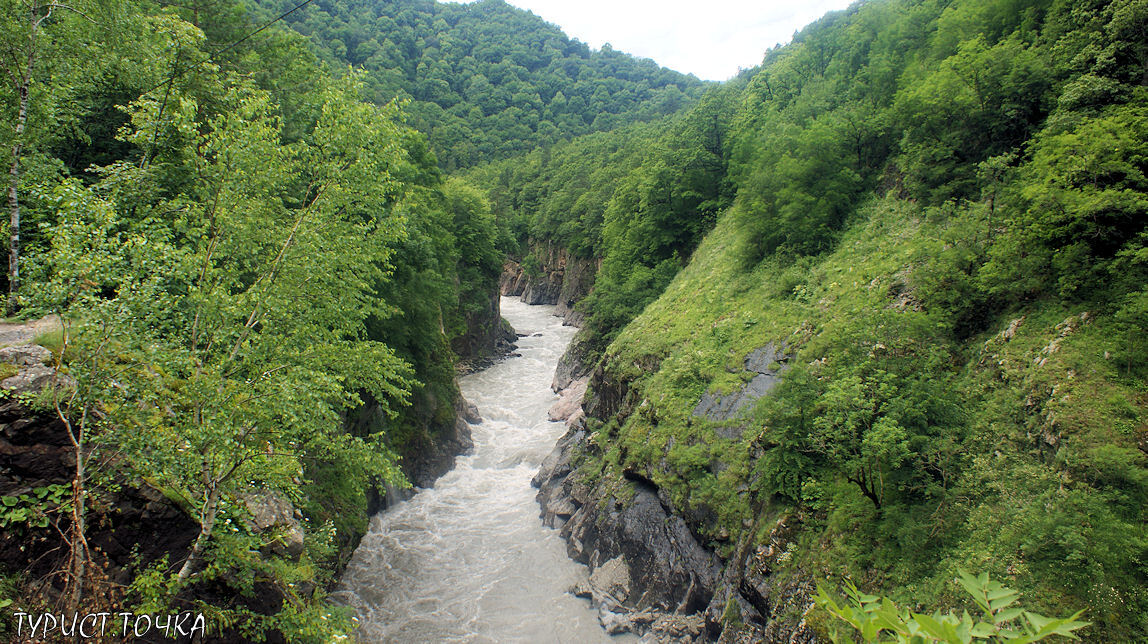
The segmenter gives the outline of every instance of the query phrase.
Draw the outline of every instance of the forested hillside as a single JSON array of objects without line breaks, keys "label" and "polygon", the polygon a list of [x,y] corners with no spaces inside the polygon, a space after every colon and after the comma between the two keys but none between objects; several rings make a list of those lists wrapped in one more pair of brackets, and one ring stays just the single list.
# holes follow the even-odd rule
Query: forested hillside
[{"label": "forested hillside", "polygon": [[[349,629],[347,615],[322,599],[362,532],[383,491],[432,482],[470,442],[455,377],[458,360],[488,357],[511,335],[498,316],[499,234],[484,196],[460,180],[444,178],[424,135],[411,128],[398,102],[367,102],[362,71],[328,75],[305,38],[279,25],[257,32],[241,3],[190,4],[181,8],[137,2],[11,3],[2,6],[3,130],[13,268],[4,280],[7,309],[49,331],[4,352],[4,454],[0,477],[4,608],[95,612],[123,607],[160,613],[191,609],[208,615],[211,635],[226,642],[278,633],[291,641],[325,640]],[[0,631],[11,636],[17,621],[5,617]]]},{"label": "forested hillside", "polygon": [[[987,572],[1018,590],[1038,612],[1087,615],[1089,641],[1140,641],[1148,631],[1145,417],[1148,173],[1148,7],[1141,2],[893,2],[867,2],[824,17],[766,56],[761,67],[706,93],[698,104],[661,128],[579,141],[472,172],[521,239],[524,264],[549,240],[602,259],[595,289],[579,306],[588,320],[560,372],[590,377],[585,435],[572,428],[559,453],[578,465],[573,474],[541,474],[543,510],[570,536],[572,552],[601,561],[623,555],[635,576],[651,560],[669,561],[646,575],[647,588],[675,587],[684,567],[703,589],[712,636],[727,626],[759,638],[825,635],[825,613],[807,613],[815,580],[847,580],[914,605],[959,606],[958,571]],[[656,537],[641,532],[610,507],[641,506],[648,490],[686,521],[702,547],[719,555],[724,572],[716,577],[685,554],[658,550]],[[593,178],[593,190],[568,189]],[[690,593],[669,602],[698,602]]]},{"label": "forested hillside", "polygon": [[[322,0],[293,13],[286,21],[298,32],[308,36],[324,61],[334,67],[350,64],[365,71],[365,97],[381,104],[396,98],[412,100],[406,109],[412,125],[426,134],[443,168],[449,171],[542,148],[578,135],[608,130],[637,121],[652,121],[681,109],[698,97],[704,84],[696,78],[662,68],[649,59],[638,59],[607,47],[594,51],[533,14],[513,7],[500,0],[483,0],[472,3],[440,3],[429,0],[368,1]],[[277,15],[298,4],[284,0],[259,0],[260,14]]]},{"label": "forested hillside", "polygon": [[[0,358],[0,637],[11,636],[15,612],[205,613],[209,641],[336,641],[355,629],[349,613],[326,597],[380,502],[434,482],[471,443],[456,373],[502,354],[516,337],[499,316],[498,288],[558,304],[581,329],[559,366],[554,386],[589,387],[568,431],[535,479],[546,524],[560,529],[571,556],[616,581],[608,594],[579,586],[610,629],[727,641],[825,642],[839,625],[830,591],[853,583],[858,611],[881,611],[872,592],[919,612],[974,609],[953,579],[980,586],[989,637],[1005,627],[1075,631],[1089,642],[1128,642],[1148,639],[1148,3],[1143,0],[866,0],[816,21],[734,80],[711,85],[606,48],[595,52],[537,17],[496,0],[451,5],[419,0],[75,0],[0,0],[0,144],[7,172],[9,262]],[[1005,605],[1013,596],[962,573],[985,573],[1021,593],[1024,609],[1090,622],[1049,622]]]}]

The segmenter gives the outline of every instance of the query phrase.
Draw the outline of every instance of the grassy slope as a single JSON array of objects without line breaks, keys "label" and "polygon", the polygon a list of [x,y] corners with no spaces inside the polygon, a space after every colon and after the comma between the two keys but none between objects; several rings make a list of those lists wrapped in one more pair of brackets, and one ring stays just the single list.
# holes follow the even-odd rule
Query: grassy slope
[{"label": "grassy slope", "polygon": [[[950,581],[958,567],[992,573],[1025,592],[1029,606],[1055,613],[1087,606],[1089,619],[1104,622],[1092,635],[1121,641],[1144,628],[1139,616],[1146,597],[1133,572],[1116,570],[1119,559],[1108,554],[1144,543],[1144,526],[1119,515],[1122,499],[1110,499],[1111,490],[1143,486],[1145,458],[1136,448],[1147,432],[1148,400],[1142,383],[1123,378],[1122,367],[1105,356],[1118,342],[1110,318],[1043,302],[1002,316],[984,333],[952,346],[952,369],[961,404],[960,465],[937,502],[909,509],[910,516],[874,521],[874,509],[855,488],[839,480],[820,480],[801,508],[751,496],[755,438],[768,437],[769,429],[751,421],[741,440],[718,439],[713,424],[690,416],[704,391],[727,391],[741,385],[740,362],[755,348],[781,340],[797,348],[796,363],[833,359],[846,329],[865,310],[913,311],[914,270],[943,249],[944,222],[929,222],[914,204],[889,198],[866,205],[835,251],[806,263],[782,268],[768,261],[748,273],[738,259],[743,233],[728,212],[663,295],[626,328],[607,350],[607,372],[633,382],[637,410],[626,418],[595,428],[609,469],[635,468],[670,490],[679,510],[702,513],[701,529],[716,548],[729,552],[742,535],[760,541],[776,516],[795,516],[804,526],[789,565],[793,574],[848,575],[870,587],[940,604],[955,601]],[[1071,574],[1057,572],[1075,557]]]}]

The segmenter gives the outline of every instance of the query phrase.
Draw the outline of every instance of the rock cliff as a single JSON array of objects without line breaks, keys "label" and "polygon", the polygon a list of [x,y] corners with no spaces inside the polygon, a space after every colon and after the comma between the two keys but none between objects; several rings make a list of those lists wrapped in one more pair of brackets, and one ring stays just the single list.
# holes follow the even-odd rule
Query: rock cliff
[{"label": "rock cliff", "polygon": [[[634,632],[659,642],[710,641],[728,642],[759,641],[811,644],[818,641],[802,617],[816,588],[809,578],[771,575],[774,565],[788,557],[787,545],[802,516],[781,516],[771,526],[755,526],[748,534],[769,531],[765,545],[752,547],[745,541],[721,555],[699,537],[705,514],[676,507],[669,495],[643,473],[626,469],[619,478],[600,466],[600,448],[591,441],[587,424],[633,413],[636,405],[628,384],[598,367],[589,378],[555,377],[566,386],[551,412],[551,420],[567,419],[567,430],[533,480],[545,525],[558,529],[566,541],[569,556],[590,566],[589,579],[571,591],[594,602],[601,624],[609,633]],[[784,345],[768,345],[750,354],[744,368],[755,375],[744,391],[733,394],[733,400],[760,395],[753,379],[764,376],[774,382],[784,370],[788,357]],[[722,420],[732,419],[742,405],[698,402],[704,413],[720,414]]]},{"label": "rock cliff", "polygon": [[465,330],[450,341],[451,347],[461,363],[464,371],[481,368],[513,351],[517,337],[513,328],[500,315],[500,296],[498,291],[492,291],[481,309],[464,314]]},{"label": "rock cliff", "polygon": [[[132,581],[140,561],[182,561],[199,531],[199,525],[168,495],[144,481],[116,480],[90,484],[86,536],[90,559],[88,563],[89,584],[106,591],[84,599],[84,606],[92,610],[123,610],[124,590]],[[0,498],[21,499],[37,496],[37,491],[71,486],[75,458],[65,428],[54,413],[33,409],[10,397],[0,402]],[[64,537],[70,529],[67,513],[52,512],[50,500],[43,506],[50,514],[44,526],[24,522],[0,530],[0,566],[8,573],[19,572],[28,585],[19,591],[26,601],[55,606],[65,589],[64,571],[69,549]],[[251,516],[243,521],[252,532],[282,533],[282,538],[272,542],[265,554],[296,558],[303,552],[303,534],[295,507],[284,498],[254,490],[241,499]],[[286,599],[281,587],[265,579],[253,579],[253,594],[241,597],[223,581],[196,585],[180,593],[181,605],[194,606],[197,601],[222,601],[262,615],[278,613]],[[243,634],[225,627],[202,640],[211,643],[242,641]],[[268,633],[273,642],[278,634]]]},{"label": "rock cliff", "polygon": [[600,260],[575,257],[565,249],[546,244],[534,243],[527,259],[520,262],[508,260],[505,265],[499,288],[501,295],[519,297],[528,304],[548,304],[557,306],[557,314],[564,317],[568,324],[580,326],[583,319],[582,313],[575,310],[576,303],[587,295],[593,287]]}]

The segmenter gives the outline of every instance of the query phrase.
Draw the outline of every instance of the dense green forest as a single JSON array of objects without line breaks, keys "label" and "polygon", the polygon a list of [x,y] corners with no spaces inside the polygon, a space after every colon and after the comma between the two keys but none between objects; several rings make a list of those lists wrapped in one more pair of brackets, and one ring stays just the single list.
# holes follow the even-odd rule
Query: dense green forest
[{"label": "dense green forest", "polygon": [[[234,637],[258,638],[274,630],[294,641],[321,640],[348,629],[348,622],[322,600],[323,590],[364,529],[376,485],[406,486],[397,458],[424,451],[456,423],[455,361],[484,351],[467,339],[490,305],[502,261],[495,222],[483,195],[459,180],[444,178],[424,135],[411,128],[399,102],[369,103],[362,72],[328,73],[305,38],[279,26],[244,40],[256,28],[239,2],[177,7],[135,2],[13,3],[3,5],[3,145],[11,178],[5,238],[18,239],[19,280],[6,278],[8,309],[28,318],[59,314],[64,327],[37,340],[51,348],[62,386],[19,395],[19,402],[64,422],[70,443],[71,484],[13,488],[4,505],[5,549],[24,551],[23,540],[55,547],[41,534],[52,526],[61,531],[70,558],[55,571],[33,568],[30,577],[5,577],[5,592],[31,593],[25,611],[52,598],[29,589],[34,577],[46,573],[71,609],[131,606],[158,612],[197,607]],[[119,488],[147,484],[185,511],[198,530],[190,551],[133,563],[128,581],[107,585],[111,556],[86,538],[105,525]],[[253,496],[300,510],[295,534],[261,531],[244,519]],[[278,608],[258,604],[269,593],[282,598]]]},{"label": "dense green forest", "polygon": [[[350,64],[365,71],[365,97],[380,104],[396,98],[412,100],[406,109],[412,125],[426,134],[443,168],[449,171],[542,148],[581,134],[608,130],[637,121],[651,121],[672,113],[695,100],[703,88],[702,81],[605,47],[598,51],[566,36],[559,28],[500,0],[485,0],[464,4],[416,0],[361,2],[325,0],[310,5],[288,17],[286,22],[314,44],[322,60],[333,65]],[[261,13],[282,13],[297,4],[286,0],[260,0]]]},{"label": "dense green forest", "polygon": [[[885,594],[908,608],[963,606],[951,581],[966,571],[991,573],[1045,615],[1084,612],[1089,642],[1143,641],[1148,630],[1148,5],[1142,0],[869,0],[823,17],[730,82],[711,85],[606,48],[595,52],[535,16],[495,0],[466,4],[320,0],[298,9],[287,1],[0,0],[0,143],[9,173],[7,312],[25,319],[57,314],[64,328],[44,338],[62,385],[10,399],[59,421],[68,434],[68,483],[16,489],[0,509],[0,554],[52,551],[30,570],[0,570],[0,610],[39,602],[163,612],[194,607],[232,638],[331,641],[353,625],[324,595],[364,528],[376,489],[408,485],[407,456],[432,450],[456,421],[456,362],[481,356],[498,325],[495,288],[507,257],[535,276],[550,270],[543,246],[599,263],[593,291],[582,302],[576,361],[590,379],[588,435],[571,475],[605,499],[625,499],[635,479],[656,487],[704,544],[732,563],[750,548],[770,546],[771,584],[823,579]],[[124,488],[155,488],[194,526],[188,540],[108,581],[111,555],[87,544]],[[738,397],[759,373],[742,367],[768,346],[777,387],[728,415],[707,414],[703,401]],[[299,535],[257,529],[248,519],[251,495],[284,500],[300,512]],[[771,617],[829,634],[828,613],[794,607]],[[744,628],[732,598],[724,626]]]},{"label": "dense green forest", "polygon": [[[718,551],[733,555],[746,541],[767,540],[773,525],[797,524],[791,551],[772,574],[844,578],[908,601],[957,602],[950,582],[960,569],[992,572],[1051,613],[1086,609],[1090,641],[1137,641],[1148,632],[1145,419],[1148,173],[1148,6],[1134,1],[1080,3],[1001,0],[992,2],[868,2],[825,16],[738,79],[707,91],[699,103],[663,126],[627,131],[625,143],[607,137],[578,140],[472,172],[521,243],[520,256],[530,263],[531,240],[552,239],[603,259],[594,292],[580,304],[589,319],[581,342],[598,366],[590,394],[622,399],[589,425],[594,432],[579,472],[585,482],[624,491],[633,476],[655,483]],[[740,364],[762,346],[785,347],[787,365],[779,387],[736,418],[709,418],[699,412],[702,396],[735,396],[754,374]],[[572,177],[595,187],[571,195]]]}]

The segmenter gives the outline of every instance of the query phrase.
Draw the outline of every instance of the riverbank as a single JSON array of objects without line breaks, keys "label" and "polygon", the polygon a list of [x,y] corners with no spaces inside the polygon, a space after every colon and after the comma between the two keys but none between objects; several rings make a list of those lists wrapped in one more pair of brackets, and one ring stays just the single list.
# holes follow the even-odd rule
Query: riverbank
[{"label": "riverbank", "polygon": [[530,306],[516,299],[502,299],[502,313],[520,334],[516,354],[482,371],[459,378],[463,396],[476,405],[483,421],[470,427],[475,449],[456,459],[455,467],[428,489],[374,517],[335,594],[337,600],[356,609],[366,641],[440,641],[453,638],[504,641],[610,641],[591,606],[568,591],[587,579],[587,569],[569,559],[559,533],[540,524],[531,480],[565,426],[546,417],[558,397],[548,387],[557,362],[576,330],[554,315],[554,306]]}]

